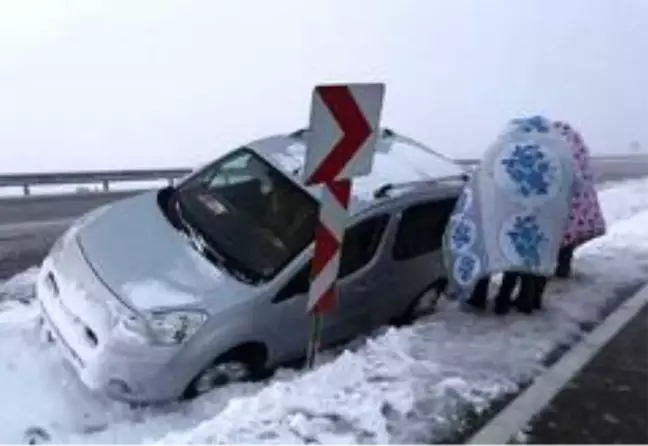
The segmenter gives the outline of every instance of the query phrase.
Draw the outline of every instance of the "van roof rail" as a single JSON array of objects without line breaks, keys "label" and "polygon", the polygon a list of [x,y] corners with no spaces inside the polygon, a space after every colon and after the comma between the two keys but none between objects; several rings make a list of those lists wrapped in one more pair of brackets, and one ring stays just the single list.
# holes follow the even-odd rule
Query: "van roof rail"
[{"label": "van roof rail", "polygon": [[432,179],[426,179],[406,182],[394,184],[395,183],[386,183],[381,186],[374,191],[373,195],[375,199],[378,199],[387,197],[391,191],[403,188],[437,184],[440,182],[450,180],[460,180],[465,181],[466,179],[464,175],[454,175],[450,176]]},{"label": "van roof rail", "polygon": [[386,127],[382,129],[382,136],[385,137],[393,137],[397,136],[397,133],[391,129]]},{"label": "van roof rail", "polygon": [[296,139],[303,139],[308,130],[307,128],[301,128],[289,134],[289,137]]},{"label": "van roof rail", "polygon": [[[301,128],[289,134],[289,137],[299,139],[303,139],[305,135],[308,131],[310,129],[306,128]],[[383,128],[382,131],[382,137],[390,138],[400,136],[400,135],[390,128]]]}]

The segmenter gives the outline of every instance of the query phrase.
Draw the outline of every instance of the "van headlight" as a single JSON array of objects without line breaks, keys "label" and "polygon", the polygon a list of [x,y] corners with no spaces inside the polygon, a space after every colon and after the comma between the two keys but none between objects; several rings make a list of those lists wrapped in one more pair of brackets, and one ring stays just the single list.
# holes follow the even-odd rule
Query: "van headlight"
[{"label": "van headlight", "polygon": [[148,322],[154,342],[166,345],[181,344],[193,336],[204,323],[207,319],[207,314],[199,311],[179,311],[157,312],[148,314]]},{"label": "van headlight", "polygon": [[115,322],[114,329],[117,336],[123,339],[128,339],[136,341],[138,343],[149,343],[152,335],[150,328],[142,318],[136,315],[130,314],[127,315],[121,315],[115,318]]}]

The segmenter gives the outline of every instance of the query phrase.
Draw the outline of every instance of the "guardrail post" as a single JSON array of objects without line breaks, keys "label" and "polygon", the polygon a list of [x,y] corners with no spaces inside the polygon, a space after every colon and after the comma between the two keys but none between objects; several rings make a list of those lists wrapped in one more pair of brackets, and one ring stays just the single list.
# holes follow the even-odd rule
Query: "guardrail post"
[{"label": "guardrail post", "polygon": [[30,188],[29,184],[24,184],[23,186],[23,190],[24,196],[29,196],[30,194]]},{"label": "guardrail post", "polygon": [[103,186],[103,190],[104,192],[108,192],[109,190],[109,181],[107,180],[103,180],[102,182]]}]

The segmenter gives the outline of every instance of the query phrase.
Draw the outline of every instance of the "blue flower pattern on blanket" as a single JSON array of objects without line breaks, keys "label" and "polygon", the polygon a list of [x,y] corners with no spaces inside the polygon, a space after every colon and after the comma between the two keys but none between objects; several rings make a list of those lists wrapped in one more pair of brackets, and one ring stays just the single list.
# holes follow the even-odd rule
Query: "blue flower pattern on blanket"
[{"label": "blue flower pattern on blanket", "polygon": [[526,197],[533,195],[548,195],[550,184],[552,180],[552,168],[551,164],[545,157],[538,144],[521,144],[516,146],[510,157],[502,160],[501,162],[505,167],[507,173],[513,182],[516,183],[519,193]]},{"label": "blue flower pattern on blanket", "polygon": [[471,279],[474,274],[474,271],[477,266],[477,261],[471,256],[461,256],[459,260],[455,272],[458,276],[461,283],[468,283]]},{"label": "blue flower pattern on blanket", "polygon": [[539,250],[541,244],[548,241],[546,235],[542,232],[535,216],[533,215],[523,216],[516,216],[512,230],[506,232],[514,247],[516,252],[523,261],[526,267],[538,267],[541,262]]},{"label": "blue flower pattern on blanket", "polygon": [[513,124],[518,126],[521,131],[528,133],[535,131],[539,133],[548,133],[550,129],[551,123],[544,118],[540,116],[534,116],[534,117],[522,119],[516,119],[512,120]]},{"label": "blue flower pattern on blanket", "polygon": [[472,233],[471,227],[462,219],[460,219],[453,223],[451,236],[453,248],[457,250],[461,250],[464,246],[470,242]]}]

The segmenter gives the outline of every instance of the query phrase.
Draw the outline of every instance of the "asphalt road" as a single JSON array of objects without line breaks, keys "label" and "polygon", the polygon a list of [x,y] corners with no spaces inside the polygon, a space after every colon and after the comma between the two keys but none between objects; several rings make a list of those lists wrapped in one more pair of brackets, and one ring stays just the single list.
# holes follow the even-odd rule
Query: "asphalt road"
[{"label": "asphalt road", "polygon": [[100,193],[84,195],[44,196],[21,197],[0,199],[0,281],[39,263],[47,253],[54,242],[76,218],[97,207],[128,196],[134,192],[121,193]]},{"label": "asphalt road", "polygon": [[0,228],[10,227],[14,224],[34,224],[69,220],[80,216],[89,210],[133,194],[133,192],[118,192],[102,193],[55,195],[48,195],[0,198]]}]

